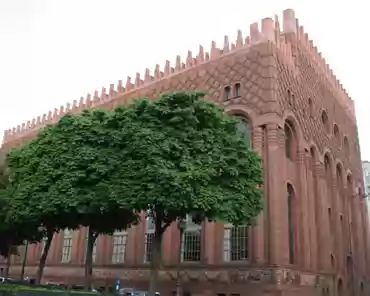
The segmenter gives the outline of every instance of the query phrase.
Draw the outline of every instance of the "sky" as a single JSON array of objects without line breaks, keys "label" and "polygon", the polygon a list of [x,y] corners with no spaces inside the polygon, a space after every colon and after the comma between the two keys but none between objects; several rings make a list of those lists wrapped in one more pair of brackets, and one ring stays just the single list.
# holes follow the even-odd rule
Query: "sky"
[{"label": "sky", "polygon": [[46,112],[93,92],[120,80],[125,80],[127,76],[135,77],[136,72],[144,73],[145,68],[153,69],[156,64],[164,65],[166,58],[174,63],[177,53],[184,57],[189,49],[196,53],[200,43],[208,50],[213,39],[222,46],[223,35],[229,35],[233,41],[239,28],[243,31],[243,37],[249,35],[249,24],[266,17],[281,16],[284,9],[293,8],[305,29],[318,47],[355,102],[359,129],[362,158],[370,160],[370,138],[367,138],[367,129],[370,125],[370,106],[367,88],[370,65],[369,49],[370,45],[367,18],[367,1],[319,0],[304,1],[272,0],[246,1],[238,0],[218,1],[200,0],[134,0],[0,0],[0,131],[11,128]]}]

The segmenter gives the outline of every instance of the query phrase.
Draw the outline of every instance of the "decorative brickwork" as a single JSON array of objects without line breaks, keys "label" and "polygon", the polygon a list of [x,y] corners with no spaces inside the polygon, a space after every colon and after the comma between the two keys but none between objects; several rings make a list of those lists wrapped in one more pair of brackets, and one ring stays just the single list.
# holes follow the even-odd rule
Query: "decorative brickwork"
[{"label": "decorative brickwork", "polygon": [[[189,51],[185,61],[178,56],[173,66],[166,60],[163,70],[157,65],[153,74],[147,68],[143,77],[138,72],[134,79],[128,77],[125,84],[121,81],[101,91],[56,109],[5,132],[0,155],[12,148],[23,144],[33,138],[40,129],[59,120],[66,112],[77,113],[86,108],[114,108],[144,96],[154,99],[164,92],[174,91],[202,90],[207,92],[206,100],[220,104],[228,114],[246,117],[250,123],[254,149],[262,156],[265,170],[265,192],[266,206],[249,233],[248,260],[237,262],[224,262],[224,225],[220,223],[204,223],[202,234],[201,260],[190,265],[185,263],[180,274],[185,290],[195,293],[217,293],[251,295],[334,295],[341,289],[348,295],[357,295],[363,290],[369,294],[370,267],[370,241],[367,209],[363,199],[363,181],[354,103],[295,17],[293,9],[283,11],[283,21],[281,26],[277,16],[263,20],[250,26],[250,35],[244,39],[240,30],[234,43],[225,35],[223,47],[217,47],[214,41],[208,53],[201,45],[196,55]],[[118,277],[124,284],[143,288],[147,287],[148,265],[145,261],[145,221],[128,230],[124,263],[112,262],[114,239],[108,236],[101,237],[98,242],[94,275],[97,285],[113,285]],[[45,281],[58,281],[70,284],[82,282],[86,229],[81,229],[73,234],[70,263],[62,263],[63,233],[55,235],[45,270]],[[176,270],[179,248],[179,235],[176,225],[172,225],[165,234],[163,246],[164,264],[160,277],[162,281],[161,290],[166,293],[175,288]],[[27,275],[33,276],[42,249],[41,244],[29,247]],[[20,272],[20,266],[15,264],[10,272],[15,275]]]}]

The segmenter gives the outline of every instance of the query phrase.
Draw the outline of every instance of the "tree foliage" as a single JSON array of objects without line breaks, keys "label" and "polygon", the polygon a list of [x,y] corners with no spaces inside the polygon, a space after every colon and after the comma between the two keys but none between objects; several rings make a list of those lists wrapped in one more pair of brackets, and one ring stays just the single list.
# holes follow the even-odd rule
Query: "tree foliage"
[{"label": "tree foliage", "polygon": [[7,276],[10,263],[10,259],[11,255],[19,255],[18,253],[17,246],[22,245],[27,241],[32,243],[37,242],[42,238],[43,232],[38,227],[37,221],[35,221],[28,219],[18,220],[14,218],[14,213],[11,207],[11,194],[12,190],[9,184],[9,171],[4,162],[0,166],[0,242],[0,255],[7,259],[7,266],[5,274]]},{"label": "tree foliage", "polygon": [[119,167],[120,151],[111,139],[112,134],[105,124],[108,120],[110,113],[106,111],[95,110],[97,111],[86,110],[81,115],[66,115],[57,124],[49,126],[39,133],[36,139],[19,149],[12,151],[8,158],[12,174],[12,181],[16,186],[12,204],[19,212],[21,207],[24,208],[23,217],[34,217],[39,220],[41,225],[51,234],[47,242],[51,241],[52,233],[66,228],[73,229],[83,226],[89,227],[88,251],[86,258],[86,274],[88,283],[91,276],[92,247],[99,233],[108,234],[114,232],[115,228],[125,228],[137,221],[137,215],[125,204],[110,192],[108,184],[112,174]]},{"label": "tree foliage", "polygon": [[120,168],[114,172],[109,186],[116,196],[121,196],[130,201],[136,210],[148,212],[155,224],[155,231],[152,270],[151,294],[155,292],[157,270],[160,263],[160,252],[163,233],[170,224],[189,215],[198,223],[205,220],[223,220],[235,225],[251,224],[263,207],[261,186],[263,182],[263,177],[260,157],[249,149],[246,139],[238,130],[238,121],[227,115],[215,104],[203,101],[204,93],[175,93],[165,95],[153,102],[146,99],[139,100],[127,107],[119,108],[115,110],[108,124],[114,135],[113,139],[121,152]]},{"label": "tree foliage", "polygon": [[165,95],[153,102],[146,99],[138,100],[126,107],[121,107],[113,111],[87,110],[78,115],[66,115],[56,124],[45,128],[35,140],[11,153],[8,158],[10,167],[13,192],[11,207],[19,221],[26,217],[30,220],[40,221],[40,225],[53,232],[64,228],[89,227],[88,249],[85,270],[88,286],[91,273],[92,248],[99,233],[111,234],[115,229],[124,229],[138,221],[138,213],[145,212],[154,220],[155,228],[150,293],[154,295],[161,258],[161,246],[163,234],[170,224],[190,216],[196,224],[205,221],[226,221],[235,225],[250,224],[262,209],[262,192],[259,188],[263,181],[261,161],[257,154],[250,150],[244,135],[238,131],[238,121],[227,115],[215,104],[203,101],[204,93],[175,93]]}]

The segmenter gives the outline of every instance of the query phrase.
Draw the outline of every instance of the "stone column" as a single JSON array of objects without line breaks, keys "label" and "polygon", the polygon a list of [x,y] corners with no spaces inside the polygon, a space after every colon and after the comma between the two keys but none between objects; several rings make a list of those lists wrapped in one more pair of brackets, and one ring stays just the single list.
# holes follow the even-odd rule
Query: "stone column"
[{"label": "stone column", "polygon": [[[256,225],[252,229],[252,262],[261,265],[266,262],[265,253],[265,239],[264,241],[265,236],[264,231],[265,225],[266,202],[267,204],[266,195],[267,197],[266,191],[264,193],[265,208],[259,215],[256,220]],[[263,158],[263,131],[262,127],[255,127],[253,131],[253,147],[256,152]],[[263,161],[263,168],[267,169],[266,163]],[[265,191],[268,187],[264,186]],[[267,182],[269,180],[264,180]]]},{"label": "stone column", "polygon": [[268,176],[266,184],[267,185],[268,203],[268,218],[269,240],[269,258],[270,264],[277,265],[284,265],[289,262],[288,241],[288,230],[287,207],[287,197],[284,147],[283,143],[282,134],[277,124],[267,124],[267,172]]},{"label": "stone column", "polygon": [[314,166],[314,185],[315,203],[316,201],[315,210],[315,216],[317,228],[318,265],[319,271],[330,271],[331,269],[330,252],[331,254],[333,246],[332,241],[332,233],[330,233],[330,223],[328,215],[328,210],[329,204],[327,187],[325,175],[325,169],[322,163],[317,162]]},{"label": "stone column", "polygon": [[299,231],[301,232],[300,249],[299,257],[301,258],[300,262],[305,269],[309,269],[311,260],[311,253],[309,231],[309,208],[307,198],[308,189],[307,184],[306,159],[307,152],[303,149],[298,150],[298,162],[299,186],[299,192],[296,193],[296,199],[298,207],[299,219]]}]

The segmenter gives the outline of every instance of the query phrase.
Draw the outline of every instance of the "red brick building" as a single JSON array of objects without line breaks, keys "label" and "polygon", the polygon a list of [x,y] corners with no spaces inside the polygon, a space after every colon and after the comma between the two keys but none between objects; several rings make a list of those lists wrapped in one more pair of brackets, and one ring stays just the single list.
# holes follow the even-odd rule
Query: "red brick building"
[{"label": "red brick building", "polygon": [[[234,43],[226,35],[221,49],[213,41],[209,54],[201,46],[195,57],[190,50],[185,61],[178,57],[173,68],[167,60],[163,70],[156,66],[153,76],[146,69],[144,77],[137,73],[135,79],[128,78],[125,87],[120,80],[117,87],[112,84],[107,92],[104,87],[100,94],[96,93],[45,115],[5,132],[3,151],[28,141],[43,125],[55,122],[66,112],[77,112],[86,107],[113,108],[142,96],[154,98],[167,91],[203,90],[208,92],[207,100],[214,101],[224,107],[226,112],[245,119],[245,131],[253,147],[264,158],[266,207],[255,226],[234,228],[220,223],[205,223],[200,227],[189,224],[185,234],[183,248],[179,244],[179,234],[175,224],[166,232],[163,247],[163,269],[160,275],[162,292],[166,294],[174,289],[180,249],[181,251],[181,278],[184,290],[194,294],[202,293],[244,295],[370,295],[368,282],[370,274],[369,223],[363,191],[363,180],[354,104],[296,18],[292,10],[284,10],[282,23],[277,19],[266,18],[250,26],[250,36],[244,39],[240,30]],[[124,287],[146,287],[148,278],[149,247],[152,230],[151,225],[144,220],[142,224],[115,235],[99,237],[94,253],[94,277],[97,286],[108,285],[113,286],[116,279],[120,279]],[[72,233],[67,231],[55,235],[44,273],[45,281],[72,283],[82,282],[87,232],[83,229]],[[33,276],[44,244],[29,247],[26,275]],[[15,259],[10,271],[14,276],[20,273],[21,258]]]}]

